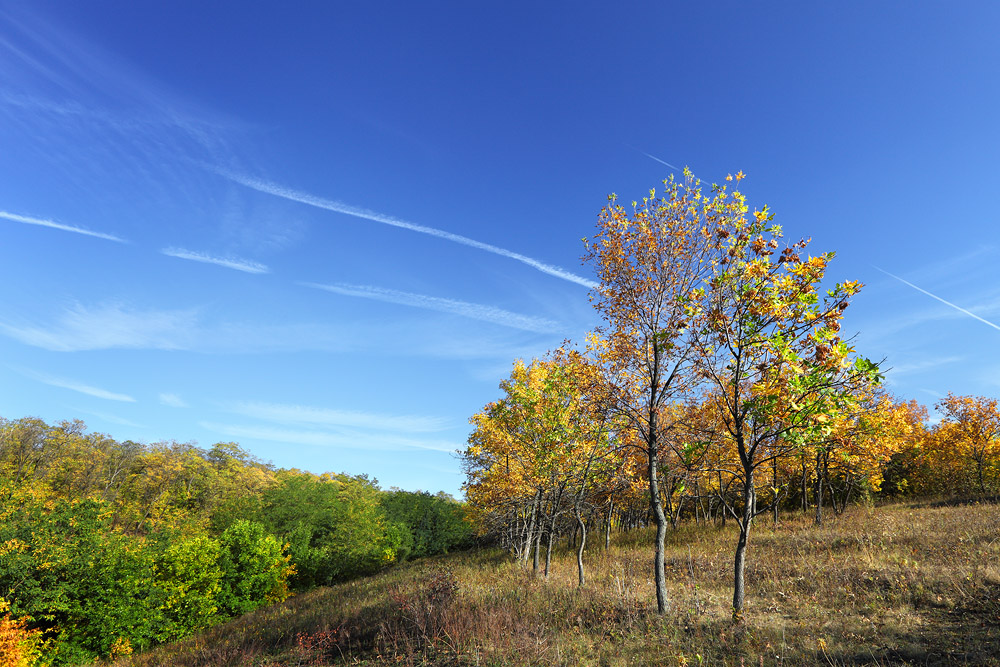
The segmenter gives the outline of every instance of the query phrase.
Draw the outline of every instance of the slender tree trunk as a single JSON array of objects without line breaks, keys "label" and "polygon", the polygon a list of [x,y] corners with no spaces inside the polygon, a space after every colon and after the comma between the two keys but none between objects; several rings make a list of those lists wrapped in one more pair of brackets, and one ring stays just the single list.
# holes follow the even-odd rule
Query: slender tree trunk
[{"label": "slender tree trunk", "polygon": [[684,496],[682,496],[678,499],[676,507],[673,507],[672,503],[671,503],[669,516],[672,529],[676,530],[679,521],[679,517],[683,507]]},{"label": "slender tree trunk", "polygon": [[577,520],[581,534],[581,538],[577,553],[578,577],[578,586],[582,588],[585,584],[585,576],[583,562],[583,554],[586,542],[587,534],[586,525],[581,515],[580,508],[580,498],[578,494],[574,507]]},{"label": "slender tree trunk", "polygon": [[750,530],[754,514],[755,499],[754,480],[750,470],[746,475],[743,493],[743,509],[742,516],[739,521],[740,533],[735,556],[734,572],[733,621],[742,621],[742,614],[745,598],[745,558]]},{"label": "slender tree trunk", "polygon": [[801,467],[802,473],[801,480],[801,484],[802,502],[801,500],[803,515],[808,511],[808,499],[807,468],[804,455],[801,459]]},{"label": "slender tree trunk", "polygon": [[828,459],[825,466],[824,474],[831,501],[831,505],[836,515],[838,515],[843,511],[843,506],[839,506],[837,500],[837,495],[828,471]]},{"label": "slender tree trunk", "polygon": [[847,480],[847,486],[843,503],[843,507],[845,510],[853,496],[856,486],[852,477],[848,473]]},{"label": "slender tree trunk", "polygon": [[777,468],[777,456],[772,459],[772,487],[774,489],[773,525],[777,527],[778,521],[779,510],[778,505],[778,499]]},{"label": "slender tree trunk", "polygon": [[559,486],[551,509],[547,541],[547,549],[544,570],[544,577],[548,578],[549,574],[557,514],[563,488]]},{"label": "slender tree trunk", "polygon": [[553,547],[553,531],[551,526],[547,536],[547,545],[543,576],[547,579],[549,575],[552,551]]},{"label": "slender tree trunk", "polygon": [[613,500],[609,503],[609,508],[607,514],[605,529],[605,548],[607,551],[610,547],[610,539],[614,504]]},{"label": "slender tree trunk", "polygon": [[539,571],[540,561],[540,554],[542,531],[543,530],[539,529],[534,542],[533,557],[533,568],[532,566],[533,575],[537,576]]},{"label": "slender tree trunk", "polygon": [[821,452],[817,451],[816,458],[816,483],[815,502],[816,506],[815,525],[822,526],[823,489],[824,483],[821,464]]},{"label": "slender tree trunk", "polygon": [[651,438],[653,442],[647,451],[649,472],[648,477],[651,509],[656,523],[656,531],[654,561],[654,575],[657,599],[657,612],[663,615],[667,609],[668,600],[665,582],[664,561],[665,539],[668,520],[664,513],[659,488],[657,466],[657,452],[655,438],[655,430]]},{"label": "slender tree trunk", "polygon": [[709,513],[706,509],[703,503],[703,496],[700,490],[700,484],[698,479],[696,476],[695,483],[695,491],[697,500],[695,509],[696,519],[696,525],[698,522],[698,513],[700,509],[702,522],[706,523],[710,520]]},{"label": "slender tree trunk", "polygon": [[535,534],[535,528],[542,492],[540,487],[536,492],[529,521],[526,528],[525,538],[522,558],[523,562],[527,562],[531,552],[531,548],[534,542]]},{"label": "slender tree trunk", "polygon": [[832,508],[837,515],[841,514],[837,502],[836,493],[829,472],[829,451],[825,451],[823,459],[823,479],[826,485],[830,498],[830,503]]}]

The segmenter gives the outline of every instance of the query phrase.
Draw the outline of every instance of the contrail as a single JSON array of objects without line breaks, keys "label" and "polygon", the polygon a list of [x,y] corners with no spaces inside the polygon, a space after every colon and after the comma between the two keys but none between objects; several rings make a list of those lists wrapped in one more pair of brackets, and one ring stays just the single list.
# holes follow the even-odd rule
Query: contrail
[{"label": "contrail", "polygon": [[553,333],[559,329],[558,323],[548,319],[523,315],[490,306],[443,298],[405,292],[364,285],[338,284],[332,285],[301,282],[302,286],[324,290],[339,294],[376,300],[449,313],[518,329],[540,333]]},{"label": "contrail", "polygon": [[967,310],[917,286],[902,278],[880,268],[876,266],[871,265],[877,270],[901,282],[926,295],[954,309],[990,326],[995,329],[1000,330],[1000,326],[981,317]]},{"label": "contrail", "polygon": [[27,224],[41,226],[55,229],[89,236],[122,243],[128,242],[114,235],[88,230],[87,229],[59,223],[53,221],[14,214],[4,211],[0,211],[0,218],[22,223]]},{"label": "contrail", "polygon": [[203,253],[177,248],[170,247],[161,250],[161,253],[168,256],[221,266],[232,269],[249,273],[257,274],[268,273],[269,269],[266,265],[246,260],[231,258],[220,258],[211,256]]},{"label": "contrail", "polygon": [[633,149],[644,155],[649,158],[666,166],[670,168],[679,173],[681,173],[683,170],[659,158],[639,149],[633,147]]},{"label": "contrail", "polygon": [[334,200],[330,200],[220,168],[210,167],[213,171],[232,181],[258,191],[319,208],[344,214],[437,237],[522,262],[542,272],[592,289],[598,287],[597,283],[560,268],[512,251],[446,231],[414,223]]}]

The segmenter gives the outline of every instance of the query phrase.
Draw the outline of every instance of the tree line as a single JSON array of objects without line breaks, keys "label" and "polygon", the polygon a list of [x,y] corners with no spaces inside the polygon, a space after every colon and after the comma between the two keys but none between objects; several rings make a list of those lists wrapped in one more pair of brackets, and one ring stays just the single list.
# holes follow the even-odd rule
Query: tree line
[{"label": "tree line", "polygon": [[467,546],[473,538],[461,504],[445,494],[382,489],[369,477],[278,469],[255,458],[234,443],[219,443],[206,450],[188,443],[166,442],[141,444],[87,431],[80,420],[48,424],[38,418],[0,419],[0,655],[43,658],[46,664],[74,664],[123,655],[173,640],[305,590],[377,571],[398,562]]},{"label": "tree line", "polygon": [[481,533],[491,535],[516,557],[547,576],[554,542],[563,536],[576,547],[579,585],[586,584],[583,556],[589,529],[601,529],[607,545],[612,531],[654,524],[653,569],[658,611],[667,610],[663,547],[667,530],[682,520],[735,522],[739,532],[734,550],[733,617],[739,622],[744,608],[747,547],[755,517],[784,510],[812,511],[820,524],[827,509],[839,514],[850,502],[886,496],[955,494],[982,497],[1000,492],[1000,415],[995,398],[949,395],[936,405],[942,420],[930,426],[926,407],[894,398],[883,389],[880,365],[860,355],[840,331],[845,311],[862,286],[855,280],[824,286],[825,272],[835,253],[808,254],[809,240],[786,243],[768,208],[751,211],[738,188],[742,172],[707,190],[687,170],[683,179],[663,181],[666,188],[624,208],[613,194],[599,216],[596,235],[583,241],[599,280],[590,297],[605,323],[580,345],[566,344],[541,359],[518,361],[500,387],[502,396],[471,418],[473,430],[463,457],[470,514]]}]

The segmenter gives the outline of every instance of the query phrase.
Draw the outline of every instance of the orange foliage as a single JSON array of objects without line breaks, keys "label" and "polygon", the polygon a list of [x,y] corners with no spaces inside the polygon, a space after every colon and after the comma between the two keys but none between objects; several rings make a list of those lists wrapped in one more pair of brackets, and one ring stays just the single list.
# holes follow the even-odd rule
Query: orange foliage
[{"label": "orange foliage", "polygon": [[[13,619],[5,612],[0,618],[0,667],[29,667],[34,664],[39,655],[39,648],[41,640],[41,635],[40,631],[28,629],[26,618]],[[0,600],[0,612],[4,612],[7,604]]]}]

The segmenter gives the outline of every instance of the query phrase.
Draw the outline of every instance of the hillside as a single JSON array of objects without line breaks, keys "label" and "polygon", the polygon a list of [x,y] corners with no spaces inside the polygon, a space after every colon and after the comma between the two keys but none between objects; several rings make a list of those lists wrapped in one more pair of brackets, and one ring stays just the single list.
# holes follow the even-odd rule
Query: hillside
[{"label": "hillside", "polygon": [[430,664],[451,665],[578,664],[608,665],[907,664],[1000,664],[1000,508],[995,504],[930,505],[925,503],[851,508],[819,529],[804,517],[785,517],[776,528],[766,521],[758,522],[748,558],[746,623],[735,627],[731,619],[732,555],[737,532],[734,526],[685,525],[668,535],[666,567],[671,605],[665,617],[656,616],[650,569],[652,535],[644,530],[615,535],[610,551],[596,544],[587,552],[588,586],[577,589],[575,554],[560,550],[549,580],[533,576],[500,551],[484,550],[428,559],[334,587],[314,590],[182,641],[116,662],[115,667],[238,665]]}]

